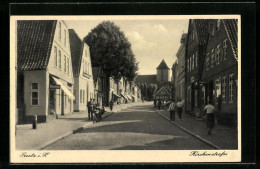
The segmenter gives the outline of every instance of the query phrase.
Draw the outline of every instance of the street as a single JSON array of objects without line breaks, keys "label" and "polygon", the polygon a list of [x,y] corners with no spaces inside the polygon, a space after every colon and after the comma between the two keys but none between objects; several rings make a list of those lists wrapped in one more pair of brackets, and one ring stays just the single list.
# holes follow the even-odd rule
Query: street
[{"label": "street", "polygon": [[76,133],[64,138],[45,148],[48,150],[181,150],[204,149],[213,149],[213,148],[183,131],[157,114],[154,110],[151,104],[144,104],[125,109],[106,118],[101,122],[90,124],[84,129]]}]

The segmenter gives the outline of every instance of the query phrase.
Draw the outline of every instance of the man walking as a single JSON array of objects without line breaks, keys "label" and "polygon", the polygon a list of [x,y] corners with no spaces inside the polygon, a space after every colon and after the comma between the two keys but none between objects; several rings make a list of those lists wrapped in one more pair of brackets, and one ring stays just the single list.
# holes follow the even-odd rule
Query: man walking
[{"label": "man walking", "polygon": [[156,99],[154,99],[154,108],[156,108],[156,103],[157,103]]},{"label": "man walking", "polygon": [[212,129],[214,128],[215,120],[214,114],[215,112],[215,107],[213,106],[211,101],[210,100],[206,106],[205,105],[204,111],[206,111],[206,122],[208,130],[208,135],[211,135]]},{"label": "man walking", "polygon": [[112,98],[110,102],[110,108],[112,112],[113,109],[113,103]]},{"label": "man walking", "polygon": [[90,101],[87,102],[88,114],[89,122],[91,118],[92,121],[91,114],[91,110],[92,112],[91,107],[91,98]]},{"label": "man walking", "polygon": [[171,121],[175,121],[175,104],[174,100],[170,103],[168,111],[169,109],[170,113],[170,119]]},{"label": "man walking", "polygon": [[177,103],[177,113],[180,121],[181,121],[182,115],[182,103],[180,99]]}]

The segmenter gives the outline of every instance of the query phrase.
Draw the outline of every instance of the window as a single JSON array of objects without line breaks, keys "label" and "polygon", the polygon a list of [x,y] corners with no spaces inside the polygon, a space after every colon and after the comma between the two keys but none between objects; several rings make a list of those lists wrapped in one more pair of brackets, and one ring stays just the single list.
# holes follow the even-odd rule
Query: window
[{"label": "window", "polygon": [[57,61],[58,63],[57,58],[57,48],[58,47],[54,46],[54,66],[57,67]]},{"label": "window", "polygon": [[222,102],[225,103],[226,101],[226,77],[223,77],[222,80]]},{"label": "window", "polygon": [[192,59],[191,56],[189,60],[191,61],[189,61],[190,63],[190,72],[192,69]]},{"label": "window", "polygon": [[67,74],[69,74],[69,58],[67,58]]},{"label": "window", "polygon": [[233,103],[233,84],[234,76],[232,73],[229,77],[229,103]]},{"label": "window", "polygon": [[59,69],[61,69],[61,51],[59,51]]},{"label": "window", "polygon": [[196,51],[195,56],[196,60],[195,63],[196,63],[195,67],[199,66],[198,65],[198,51]]},{"label": "window", "polygon": [[226,38],[223,42],[223,60],[226,60],[227,59],[226,54],[227,56],[227,40]]},{"label": "window", "polygon": [[86,64],[88,65],[87,70],[88,74],[90,74],[90,70],[89,72],[90,67],[89,63]]},{"label": "window", "polygon": [[83,90],[83,103],[85,103],[85,90]]},{"label": "window", "polygon": [[80,90],[80,103],[82,103],[82,90]]},{"label": "window", "polygon": [[58,26],[59,32],[59,39],[61,42],[61,23],[59,21],[59,28]]},{"label": "window", "polygon": [[220,62],[220,44],[218,44],[216,50],[216,64],[219,64]]},{"label": "window", "polygon": [[187,61],[187,72],[189,72],[189,58]]},{"label": "window", "polygon": [[206,56],[206,70],[209,70],[210,66],[210,62],[209,53],[209,51]]},{"label": "window", "polygon": [[38,104],[39,94],[38,87],[38,83],[32,83],[31,86],[32,84],[31,89],[31,105],[33,106],[37,106]]},{"label": "window", "polygon": [[86,58],[88,54],[88,50],[86,49],[85,49],[85,56]]},{"label": "window", "polygon": [[66,42],[67,44],[66,40],[67,41],[66,37],[67,38],[66,34],[66,30],[64,30],[64,45],[66,48]]},{"label": "window", "polygon": [[219,31],[220,27],[220,19],[218,19],[217,22],[217,26],[216,31]]},{"label": "window", "polygon": [[65,54],[64,57],[64,70],[65,74],[67,70],[66,66],[68,65],[66,63],[67,59]]},{"label": "window", "polygon": [[211,52],[211,68],[215,67],[214,66],[214,62],[215,58],[213,57],[215,57],[214,53],[214,49],[212,49]]},{"label": "window", "polygon": [[194,69],[195,63],[195,56],[193,55],[192,68],[193,69]]}]

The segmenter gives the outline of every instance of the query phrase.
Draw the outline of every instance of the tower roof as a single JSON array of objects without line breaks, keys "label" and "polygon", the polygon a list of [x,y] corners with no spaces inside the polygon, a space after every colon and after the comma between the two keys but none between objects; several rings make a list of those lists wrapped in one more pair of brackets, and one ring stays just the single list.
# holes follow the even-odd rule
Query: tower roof
[{"label": "tower roof", "polygon": [[169,68],[164,60],[164,58],[162,61],[156,69],[169,69]]}]

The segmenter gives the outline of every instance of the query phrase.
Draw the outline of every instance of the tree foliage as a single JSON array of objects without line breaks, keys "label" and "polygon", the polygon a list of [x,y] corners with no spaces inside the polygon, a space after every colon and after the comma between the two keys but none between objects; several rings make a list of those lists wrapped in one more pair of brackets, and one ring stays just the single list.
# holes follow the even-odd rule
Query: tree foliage
[{"label": "tree foliage", "polygon": [[150,100],[154,99],[153,98],[153,96],[157,90],[157,88],[158,88],[156,84],[150,84],[147,89],[147,96],[149,99]]},{"label": "tree foliage", "polygon": [[112,22],[108,21],[104,21],[97,26],[93,29],[91,31],[84,39],[84,40],[88,45],[90,49],[90,53],[92,61],[92,65],[102,67],[105,72],[106,72],[108,76],[112,76],[116,79],[120,79],[123,75],[126,78],[131,81],[136,77],[138,69],[138,64],[134,55],[131,48],[131,45],[128,40],[118,26],[117,26]]}]

